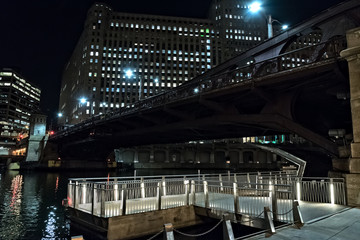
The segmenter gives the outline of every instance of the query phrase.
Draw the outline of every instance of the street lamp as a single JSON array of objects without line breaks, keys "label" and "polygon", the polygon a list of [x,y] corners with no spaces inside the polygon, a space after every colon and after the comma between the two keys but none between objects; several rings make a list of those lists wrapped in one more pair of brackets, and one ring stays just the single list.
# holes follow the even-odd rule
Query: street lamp
[{"label": "street lamp", "polygon": [[267,21],[268,31],[268,38],[272,38],[274,36],[273,31],[273,22],[277,22],[281,25],[283,30],[286,30],[288,27],[288,25],[282,25],[282,23],[279,21],[275,19],[273,19],[271,15],[266,15],[261,5],[261,3],[256,1],[249,5],[249,8],[250,12],[255,13],[257,13],[261,11],[264,15]]},{"label": "street lamp", "polygon": [[[143,81],[141,77],[139,76],[138,75],[139,81],[139,85],[138,96],[138,100],[141,100],[142,93],[142,89]],[[129,79],[131,79],[134,75],[136,79],[136,77],[133,70],[132,69],[129,69],[125,70],[125,76]]]}]

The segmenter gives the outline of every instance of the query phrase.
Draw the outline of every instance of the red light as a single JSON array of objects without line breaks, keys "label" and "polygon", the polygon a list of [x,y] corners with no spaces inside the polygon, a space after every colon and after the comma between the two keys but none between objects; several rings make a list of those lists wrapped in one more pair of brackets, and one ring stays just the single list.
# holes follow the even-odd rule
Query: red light
[{"label": "red light", "polygon": [[19,136],[21,140],[23,137],[23,135],[22,135]]},{"label": "red light", "polygon": [[54,131],[50,131],[50,135],[53,135],[54,133]]}]

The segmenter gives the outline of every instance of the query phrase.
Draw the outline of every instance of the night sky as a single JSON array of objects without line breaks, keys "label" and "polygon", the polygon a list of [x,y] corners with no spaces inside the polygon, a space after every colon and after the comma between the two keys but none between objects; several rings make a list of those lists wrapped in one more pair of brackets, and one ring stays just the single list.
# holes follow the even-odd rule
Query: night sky
[{"label": "night sky", "polygon": [[[87,11],[94,2],[104,2],[109,4],[114,10],[122,12],[154,14],[185,17],[206,18],[211,0],[105,0],[101,1],[89,0],[6,0],[0,2],[0,68],[11,67],[42,89],[41,110],[51,118],[55,118],[57,110],[62,71],[72,52],[82,31]],[[300,22],[333,5],[343,2],[343,0],[262,0],[265,11],[279,21],[293,25]]]}]

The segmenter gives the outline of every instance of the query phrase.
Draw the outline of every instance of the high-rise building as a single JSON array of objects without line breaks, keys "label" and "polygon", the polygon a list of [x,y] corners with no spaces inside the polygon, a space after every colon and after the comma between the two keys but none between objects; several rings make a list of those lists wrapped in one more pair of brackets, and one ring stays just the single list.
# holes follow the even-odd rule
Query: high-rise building
[{"label": "high-rise building", "polygon": [[[17,139],[24,138],[28,135],[30,122],[30,117],[32,113],[39,112],[41,90],[33,84],[26,80],[22,76],[11,69],[2,69],[0,72],[0,137],[0,148],[4,149],[3,145],[9,146],[13,143],[15,143]],[[4,150],[8,149],[6,146]]]},{"label": "high-rise building", "polygon": [[88,13],[83,32],[71,58],[65,68],[63,75],[60,95],[59,112],[62,116],[59,120],[60,124],[74,124],[94,115],[101,114],[124,107],[130,107],[135,101],[178,86],[237,54],[261,42],[264,38],[266,27],[265,20],[254,16],[247,16],[249,1],[221,0],[214,0],[211,6],[209,19],[201,19],[122,13],[113,11],[109,6],[99,3],[92,6]]}]

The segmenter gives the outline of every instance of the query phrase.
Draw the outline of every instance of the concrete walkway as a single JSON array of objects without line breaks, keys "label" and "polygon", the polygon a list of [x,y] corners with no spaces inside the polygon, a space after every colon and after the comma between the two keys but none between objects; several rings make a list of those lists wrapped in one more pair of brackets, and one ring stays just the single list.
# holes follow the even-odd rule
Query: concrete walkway
[{"label": "concrete walkway", "polygon": [[[308,221],[301,229],[297,229],[293,227],[288,227],[277,229],[275,234],[268,238],[267,239],[272,240],[300,240],[298,239],[315,240],[360,240],[360,208],[349,208],[343,210],[340,212],[333,215]],[[262,233],[261,235],[255,236],[247,239],[265,239],[265,236]]]}]

